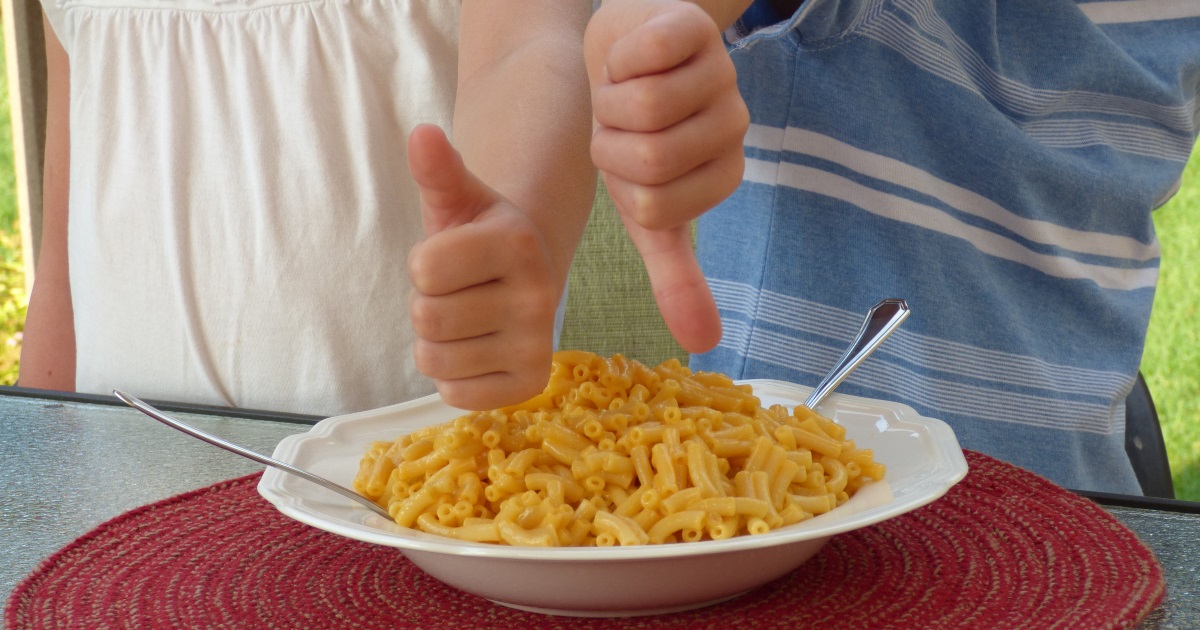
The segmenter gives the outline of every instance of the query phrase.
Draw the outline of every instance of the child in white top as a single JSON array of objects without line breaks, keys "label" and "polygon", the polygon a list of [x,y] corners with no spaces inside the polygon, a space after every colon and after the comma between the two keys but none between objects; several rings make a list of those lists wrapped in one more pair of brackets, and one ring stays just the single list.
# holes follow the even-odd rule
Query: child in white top
[{"label": "child in white top", "polygon": [[[480,408],[517,402],[540,390],[548,373],[554,313],[593,192],[587,78],[583,70],[583,31],[591,12],[588,3],[470,0],[460,3],[393,0],[45,0],[50,78],[43,250],[26,328],[21,385],[106,393],[116,386],[149,398],[321,414],[343,413],[409,399],[439,389],[452,405]],[[629,2],[646,10],[610,32],[600,55],[625,38],[640,48],[639,34],[696,19],[680,2]],[[721,47],[714,27],[644,73],[667,78],[687,68],[729,63],[727,58],[693,53]],[[730,151],[708,142],[647,181],[659,187]],[[639,133],[661,147],[680,146],[661,123]],[[705,94],[681,99],[684,119],[714,100]],[[466,168],[441,134],[419,122],[452,128]],[[643,141],[612,150],[635,162]]]}]

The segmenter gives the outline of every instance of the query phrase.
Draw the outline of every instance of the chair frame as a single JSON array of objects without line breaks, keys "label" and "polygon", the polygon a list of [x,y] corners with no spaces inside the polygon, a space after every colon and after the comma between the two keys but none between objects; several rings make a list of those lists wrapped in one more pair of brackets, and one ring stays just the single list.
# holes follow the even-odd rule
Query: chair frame
[{"label": "chair frame", "polygon": [[1164,439],[1156,408],[1143,375],[1139,372],[1133,387],[1126,400],[1125,448],[1144,494],[1151,497],[1174,499],[1175,495]]}]

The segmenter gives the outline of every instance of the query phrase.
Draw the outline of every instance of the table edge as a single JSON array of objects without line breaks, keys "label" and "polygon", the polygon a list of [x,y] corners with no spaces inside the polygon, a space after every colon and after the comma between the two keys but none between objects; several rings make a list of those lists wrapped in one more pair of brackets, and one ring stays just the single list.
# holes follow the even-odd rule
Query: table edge
[{"label": "table edge", "polygon": [[[293,423],[311,425],[323,420],[323,416],[252,409],[247,409],[147,399],[147,402],[165,411]],[[92,394],[33,388],[0,385],[0,396],[35,398],[48,401],[93,404],[122,407],[127,405],[112,395]]]}]

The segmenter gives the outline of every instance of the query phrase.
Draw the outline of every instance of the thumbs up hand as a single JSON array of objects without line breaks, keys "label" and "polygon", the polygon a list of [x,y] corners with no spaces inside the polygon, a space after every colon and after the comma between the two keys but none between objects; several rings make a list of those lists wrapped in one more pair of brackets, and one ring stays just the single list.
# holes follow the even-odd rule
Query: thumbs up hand
[{"label": "thumbs up hand", "polygon": [[740,183],[744,168],[743,139],[749,123],[748,111],[737,88],[735,71],[715,22],[698,6],[682,0],[607,0],[592,18],[585,34],[585,53],[596,125],[590,151],[627,229],[646,266],[659,309],[676,340],[689,352],[709,351],[720,340],[721,330],[716,306],[692,250],[688,223],[727,197]]},{"label": "thumbs up hand", "polygon": [[425,240],[412,249],[407,261],[413,288],[408,305],[414,333],[414,356],[417,369],[434,380],[441,396],[453,407],[481,410],[519,403],[541,392],[548,380],[552,357],[553,327],[561,290],[554,281],[550,251],[542,234],[527,215],[471,173],[439,127],[422,124],[409,135],[409,169],[420,189]]}]

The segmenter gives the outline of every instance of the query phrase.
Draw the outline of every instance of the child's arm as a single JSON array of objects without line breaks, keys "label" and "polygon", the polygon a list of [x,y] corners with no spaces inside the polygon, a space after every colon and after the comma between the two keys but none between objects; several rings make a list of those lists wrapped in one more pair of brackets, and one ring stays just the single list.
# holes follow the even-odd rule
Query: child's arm
[{"label": "child's arm", "polygon": [[721,329],[717,308],[692,250],[688,223],[730,195],[741,182],[744,166],[743,139],[749,123],[748,111],[738,91],[735,72],[720,33],[749,6],[750,0],[606,0],[589,25],[584,42],[597,126],[590,151],[627,229],[646,266],[659,309],[676,340],[689,352],[708,351],[720,341]]},{"label": "child's arm", "polygon": [[41,248],[36,267],[36,280],[31,292],[23,336],[19,381],[20,386],[69,391],[75,390],[75,341],[72,304],[69,284],[67,250],[69,157],[69,62],[65,51],[48,22],[44,24],[48,75],[47,96],[47,120],[43,200],[43,219]]},{"label": "child's arm", "polygon": [[463,0],[461,13],[459,78],[454,124],[454,145],[460,150],[462,160],[435,129],[420,127],[410,137],[410,170],[422,189],[422,208],[427,238],[410,254],[409,269],[415,288],[410,304],[417,368],[435,380],[440,393],[453,406],[480,409],[518,403],[542,391],[549,376],[555,310],[566,283],[569,267],[593,200],[596,176],[588,154],[591,120],[582,50],[583,32],[591,12],[591,2],[579,0]]}]

